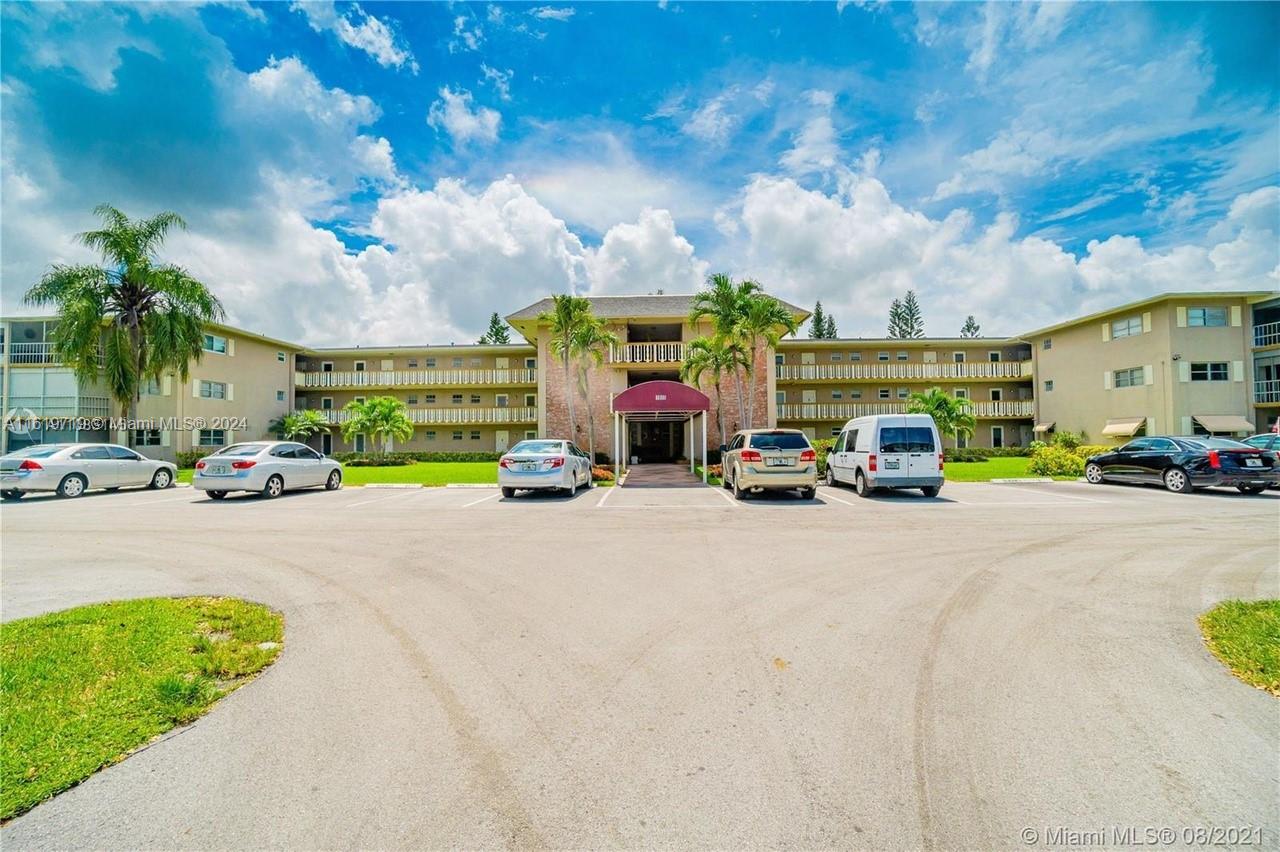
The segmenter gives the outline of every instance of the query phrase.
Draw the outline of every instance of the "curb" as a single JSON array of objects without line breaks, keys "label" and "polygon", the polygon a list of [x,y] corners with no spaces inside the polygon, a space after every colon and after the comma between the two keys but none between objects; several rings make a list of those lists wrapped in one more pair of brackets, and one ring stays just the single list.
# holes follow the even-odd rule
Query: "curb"
[{"label": "curb", "polygon": [[360,486],[352,486],[357,487],[376,489],[412,489],[425,487],[420,484],[380,483],[370,483]]},{"label": "curb", "polygon": [[997,484],[1036,483],[1048,483],[1056,481],[1048,477],[1032,477],[1030,478],[1002,478],[989,480],[992,484]]}]

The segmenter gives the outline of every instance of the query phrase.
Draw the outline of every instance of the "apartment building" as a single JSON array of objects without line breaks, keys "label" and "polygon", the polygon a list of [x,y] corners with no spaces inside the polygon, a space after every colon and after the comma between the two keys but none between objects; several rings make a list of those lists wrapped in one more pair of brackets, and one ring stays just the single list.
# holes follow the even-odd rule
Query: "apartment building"
[{"label": "apartment building", "polygon": [[[0,450],[41,441],[108,440],[131,444],[158,458],[270,435],[271,424],[291,410],[323,410],[333,428],[311,442],[326,453],[373,448],[363,435],[345,441],[340,429],[349,401],[390,394],[406,403],[415,435],[396,449],[444,452],[501,450],[529,436],[569,434],[568,399],[574,394],[577,443],[586,448],[593,437],[597,452],[654,462],[696,458],[724,432],[744,427],[735,377],[722,377],[718,399],[709,377],[694,394],[677,388],[689,342],[712,331],[708,322],[689,323],[692,295],[594,296],[591,308],[620,339],[588,373],[588,399],[554,354],[549,325],[538,318],[553,306],[549,297],[507,315],[521,342],[505,345],[478,345],[312,348],[221,325],[208,328],[203,355],[185,382],[173,374],[145,387],[137,414],[165,425],[199,423],[199,427],[109,433],[97,421],[122,414],[100,382],[82,383],[52,355],[52,318],[11,318],[0,324],[3,358],[0,382],[3,412],[35,416],[35,429],[0,431]],[[1083,431],[1093,443],[1119,442],[1143,432],[1237,434],[1270,428],[1280,414],[1280,300],[1275,293],[1169,293],[1008,338],[785,340],[756,354],[755,379],[741,389],[757,424],[801,428],[814,438],[829,437],[852,416],[904,411],[910,393],[936,386],[972,401],[978,425],[971,446],[1022,446],[1060,430]],[[642,410],[635,410],[629,391],[642,385],[652,389]],[[798,322],[808,313],[788,304]]]}]

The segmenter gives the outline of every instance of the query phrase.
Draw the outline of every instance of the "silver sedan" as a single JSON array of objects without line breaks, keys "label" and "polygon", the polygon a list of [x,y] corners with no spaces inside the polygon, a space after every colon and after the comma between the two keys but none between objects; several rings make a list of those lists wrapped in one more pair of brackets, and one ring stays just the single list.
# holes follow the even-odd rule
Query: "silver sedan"
[{"label": "silver sedan", "polygon": [[100,488],[112,491],[122,487],[145,486],[160,489],[171,487],[176,478],[176,466],[170,462],[148,458],[133,450],[120,445],[96,443],[35,444],[0,457],[0,495],[6,500],[16,500],[30,492],[55,492],[61,497],[72,498],[81,496],[86,490]]},{"label": "silver sedan", "polygon": [[192,481],[193,487],[206,491],[209,497],[216,500],[224,498],[231,491],[260,492],[265,498],[275,498],[287,490],[322,486],[327,490],[336,490],[342,486],[342,467],[340,463],[324,456],[308,446],[294,442],[260,441],[235,444],[224,448],[196,463]]}]

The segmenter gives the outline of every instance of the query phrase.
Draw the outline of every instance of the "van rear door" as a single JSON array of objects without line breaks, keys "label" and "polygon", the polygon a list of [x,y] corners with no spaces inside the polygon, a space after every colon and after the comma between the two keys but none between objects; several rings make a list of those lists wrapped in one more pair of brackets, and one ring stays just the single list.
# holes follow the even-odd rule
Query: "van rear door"
[{"label": "van rear door", "polygon": [[874,476],[877,483],[892,487],[892,480],[909,476],[909,437],[904,417],[882,417],[879,421],[879,437],[878,446],[873,445],[872,451],[878,450]]},{"label": "van rear door", "polygon": [[940,449],[936,444],[934,428],[929,425],[911,425],[907,427],[909,447],[909,475],[913,478],[935,478],[939,476],[938,462]]}]

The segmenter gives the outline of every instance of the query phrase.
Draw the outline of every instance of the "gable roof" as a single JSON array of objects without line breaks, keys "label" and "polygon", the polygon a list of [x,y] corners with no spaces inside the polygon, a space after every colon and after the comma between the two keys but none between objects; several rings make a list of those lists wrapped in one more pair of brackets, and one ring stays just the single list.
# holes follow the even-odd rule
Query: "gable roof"
[{"label": "gable roof", "polygon": [[[595,316],[605,319],[622,319],[636,317],[687,317],[692,307],[693,294],[668,295],[651,295],[597,296],[587,297]],[[536,320],[539,315],[552,310],[554,303],[550,296],[506,316],[506,320],[513,324],[518,321]],[[777,300],[801,319],[807,318],[810,312],[782,300]]]}]

